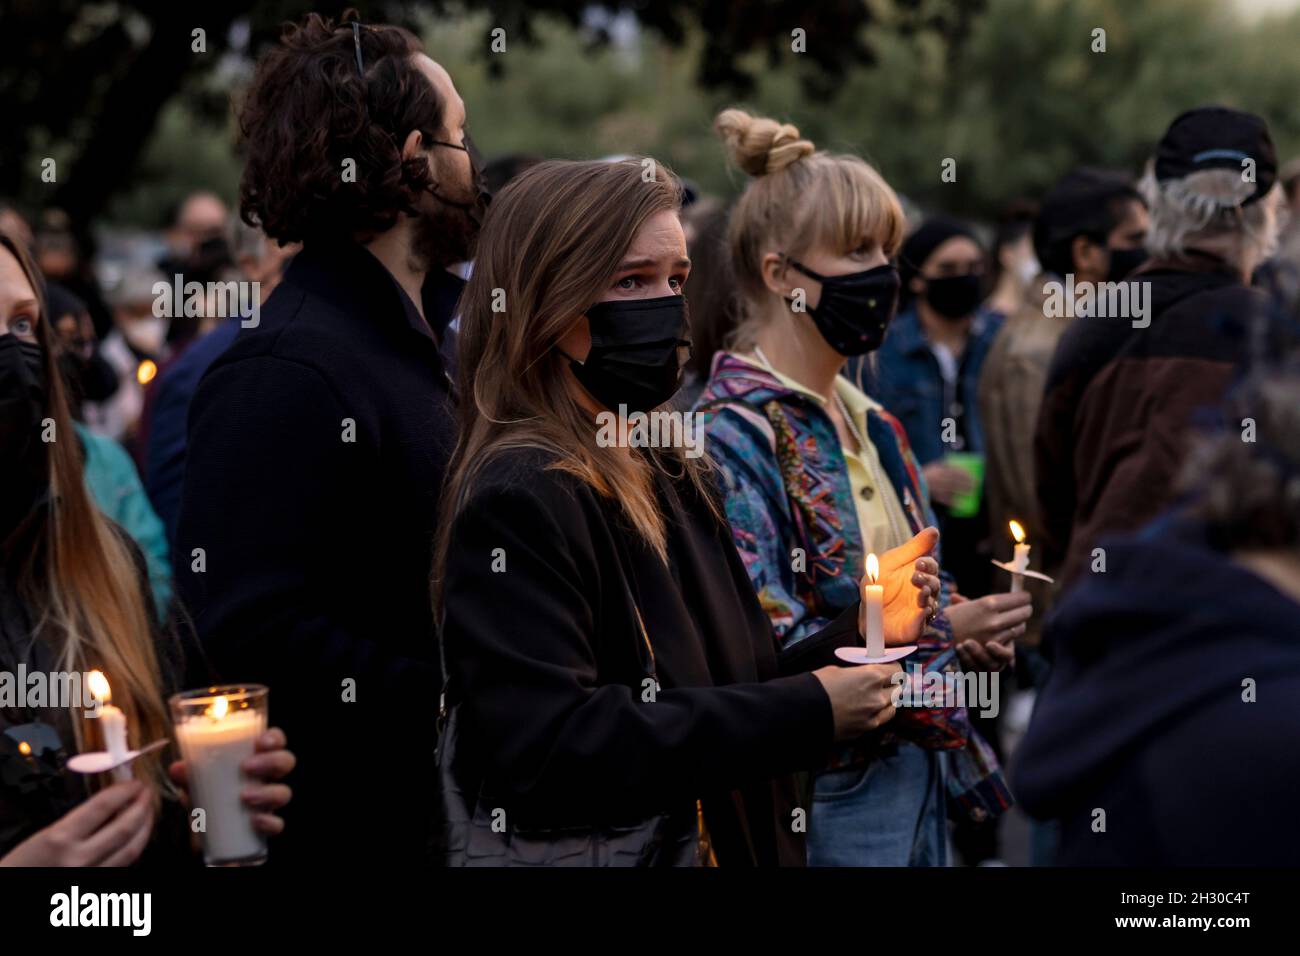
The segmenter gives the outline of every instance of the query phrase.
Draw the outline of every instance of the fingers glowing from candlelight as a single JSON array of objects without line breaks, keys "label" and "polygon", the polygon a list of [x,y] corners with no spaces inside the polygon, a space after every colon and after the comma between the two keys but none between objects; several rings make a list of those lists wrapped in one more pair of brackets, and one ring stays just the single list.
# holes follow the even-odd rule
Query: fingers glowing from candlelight
[{"label": "fingers glowing from candlelight", "polygon": [[911,561],[931,554],[938,543],[940,535],[937,528],[931,526],[923,529],[902,545],[890,551],[890,556],[901,562]]},{"label": "fingers glowing from candlelight", "polygon": [[1025,539],[1025,531],[1019,522],[1015,520],[1010,520],[1009,525],[1010,531],[1016,543],[1024,543]]}]

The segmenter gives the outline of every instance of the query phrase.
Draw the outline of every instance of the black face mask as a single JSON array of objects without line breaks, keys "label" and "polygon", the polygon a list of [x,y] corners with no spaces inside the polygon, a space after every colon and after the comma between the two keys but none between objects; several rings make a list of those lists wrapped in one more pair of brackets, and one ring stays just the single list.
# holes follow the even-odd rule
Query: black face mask
[{"label": "black face mask", "polygon": [[658,298],[608,301],[595,304],[586,310],[591,336],[591,349],[584,363],[570,357],[570,367],[578,381],[606,408],[617,411],[622,404],[629,412],[645,412],[664,404],[678,391],[686,358],[680,349],[690,347],[685,298],[674,294]]},{"label": "black face mask", "polygon": [[[48,481],[46,448],[39,435],[47,401],[43,353],[38,345],[20,340],[12,334],[0,335],[0,537],[6,536],[29,511]],[[68,436],[63,440],[75,440]]]},{"label": "black face mask", "polygon": [[1123,249],[1109,248],[1109,265],[1106,281],[1116,282],[1124,279],[1147,261],[1148,255],[1145,249],[1139,247],[1132,249]]},{"label": "black face mask", "polygon": [[467,129],[463,133],[463,144],[457,144],[436,140],[431,144],[465,151],[468,155],[470,163],[470,179],[477,198],[471,202],[459,202],[446,198],[439,193],[435,183],[429,190],[440,202],[461,210],[470,218],[476,229],[481,226],[487,208],[492,198],[483,171],[485,164]]},{"label": "black face mask", "polygon": [[924,299],[930,307],[942,317],[953,320],[963,319],[973,314],[976,310],[983,297],[983,276],[975,274],[955,276],[925,279]]},{"label": "black face mask", "polygon": [[861,355],[879,348],[896,310],[900,285],[899,273],[893,265],[887,264],[857,273],[835,276],[822,276],[786,255],[786,261],[798,271],[820,282],[822,287],[818,307],[807,309],[824,340],[839,354],[847,357]]}]

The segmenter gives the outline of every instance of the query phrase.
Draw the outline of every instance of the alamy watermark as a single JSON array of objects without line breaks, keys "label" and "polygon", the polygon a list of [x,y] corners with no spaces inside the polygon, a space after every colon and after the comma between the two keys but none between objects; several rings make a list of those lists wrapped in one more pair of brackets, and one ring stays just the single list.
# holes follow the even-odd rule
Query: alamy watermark
[{"label": "alamy watermark", "polygon": [[981,717],[996,717],[1000,710],[1000,674],[983,671],[969,671],[923,670],[914,664],[892,675],[891,703],[895,708],[912,707],[926,707],[945,708],[964,707],[978,710]]},{"label": "alamy watermark", "polygon": [[617,411],[602,411],[596,415],[597,432],[596,440],[599,447],[659,448],[682,448],[687,458],[698,458],[704,454],[704,437],[702,423],[694,412],[671,411],[629,412],[626,405],[620,404]]},{"label": "alamy watermark", "polygon": [[75,671],[29,671],[24,663],[19,663],[16,671],[0,670],[0,709],[69,709],[82,708],[88,717],[99,717],[102,702],[93,695],[89,674]]},{"label": "alamy watermark", "polygon": [[211,281],[204,283],[196,281],[185,282],[182,274],[176,274],[170,282],[163,280],[154,283],[151,290],[155,297],[152,309],[153,315],[158,318],[196,317],[203,318],[222,318],[239,317],[243,328],[255,328],[260,324],[261,283],[257,281]]},{"label": "alamy watermark", "polygon": [[1043,285],[1043,315],[1048,318],[1071,318],[1075,317],[1122,318],[1130,319],[1133,328],[1147,328],[1151,322],[1151,293],[1149,281],[1129,280],[1114,282],[1075,282],[1074,274],[1066,274],[1063,282],[1052,278]]}]

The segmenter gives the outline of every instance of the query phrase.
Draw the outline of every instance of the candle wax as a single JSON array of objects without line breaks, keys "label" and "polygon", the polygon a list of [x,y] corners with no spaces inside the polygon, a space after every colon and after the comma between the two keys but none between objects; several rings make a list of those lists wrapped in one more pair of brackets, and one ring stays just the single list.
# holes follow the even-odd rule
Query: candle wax
[{"label": "candle wax", "polygon": [[1030,545],[1026,543],[1017,543],[1014,548],[1012,581],[1010,591],[1015,592],[1023,590],[1023,572],[1028,569]]},{"label": "candle wax", "polygon": [[883,586],[876,584],[862,587],[866,624],[866,643],[868,656],[874,658],[884,657],[885,650],[883,628]]},{"label": "candle wax", "polygon": [[[113,762],[125,760],[128,753],[126,717],[119,707],[109,704],[102,704],[99,718],[106,751]],[[121,782],[133,778],[130,764],[113,768],[112,772],[115,782]]]},{"label": "candle wax", "polygon": [[205,857],[209,863],[251,859],[266,854],[265,838],[253,828],[251,812],[243,803],[239,795],[249,779],[239,767],[242,762],[254,754],[256,738],[265,730],[263,715],[256,710],[229,711],[217,720],[201,714],[176,725],[176,734],[188,766],[193,807],[204,809],[206,830],[202,835]]}]

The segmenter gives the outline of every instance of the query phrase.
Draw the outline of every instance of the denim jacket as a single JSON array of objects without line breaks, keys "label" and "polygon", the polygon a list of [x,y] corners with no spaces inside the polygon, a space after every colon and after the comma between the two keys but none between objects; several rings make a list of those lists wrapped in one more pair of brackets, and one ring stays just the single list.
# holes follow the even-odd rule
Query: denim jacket
[{"label": "denim jacket", "polygon": [[[787,387],[768,371],[733,354],[721,351],[715,358],[711,378],[696,405],[712,460],[719,468],[726,509],[736,545],[783,648],[815,632],[859,599],[858,586],[866,565],[847,467],[832,421],[816,401]],[[1012,801],[993,752],[971,727],[964,707],[902,707],[887,733],[929,749],[949,751],[949,804],[979,820],[1001,813]],[[912,533],[934,523],[924,482],[900,422],[881,408],[868,412],[867,435],[904,509]],[[950,625],[942,612],[926,629],[909,664],[925,671],[958,671]],[[940,605],[946,610],[953,585],[944,575]]]},{"label": "denim jacket", "polygon": [[969,339],[958,363],[958,378],[954,395],[945,395],[946,387],[939,365],[922,331],[916,311],[914,307],[901,311],[891,323],[882,347],[870,356],[851,362],[846,373],[860,388],[887,408],[902,423],[918,461],[925,466],[953,450],[943,442],[943,420],[952,414],[951,402],[960,402],[964,412],[967,452],[984,453],[984,440],[979,415],[978,386],[981,368],[1003,319],[1001,313],[980,309],[972,322]]}]

